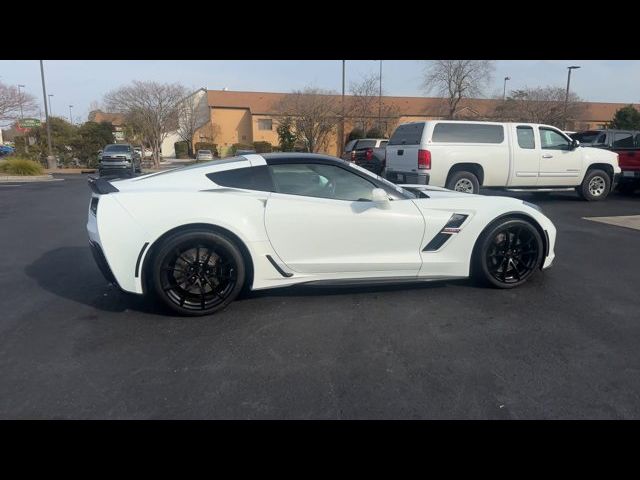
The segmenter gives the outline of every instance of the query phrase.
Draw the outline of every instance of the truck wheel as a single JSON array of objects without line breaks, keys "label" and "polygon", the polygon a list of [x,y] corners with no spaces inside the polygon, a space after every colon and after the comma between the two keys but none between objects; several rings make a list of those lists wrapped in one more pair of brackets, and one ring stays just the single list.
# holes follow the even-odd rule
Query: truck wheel
[{"label": "truck wheel", "polygon": [[446,188],[452,190],[460,192],[475,194],[479,194],[479,182],[477,177],[473,173],[465,171],[457,171],[451,175],[446,184]]},{"label": "truck wheel", "polygon": [[588,171],[584,178],[582,183],[576,190],[580,197],[588,201],[597,201],[605,199],[609,193],[610,190],[611,180],[609,176],[605,171],[598,169],[594,169]]}]

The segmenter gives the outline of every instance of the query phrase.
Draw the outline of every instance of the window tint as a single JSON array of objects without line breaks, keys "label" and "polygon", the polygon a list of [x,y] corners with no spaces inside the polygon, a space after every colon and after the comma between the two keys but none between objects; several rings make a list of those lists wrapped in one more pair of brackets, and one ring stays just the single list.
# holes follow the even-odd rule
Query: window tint
[{"label": "window tint", "polygon": [[567,150],[571,149],[568,139],[555,130],[540,127],[539,129],[541,142],[541,149]]},{"label": "window tint", "polygon": [[371,193],[375,185],[367,180],[345,169],[331,165],[315,164],[282,164],[270,166],[271,171],[277,192],[287,194],[351,201],[366,200],[371,200]]},{"label": "window tint", "polygon": [[[596,143],[599,138],[605,136],[605,134],[598,131],[586,131],[588,132],[583,132],[570,135],[573,139],[577,139],[581,144],[586,145]],[[604,143],[604,140],[600,143]]]},{"label": "window tint", "polygon": [[397,127],[390,139],[388,145],[419,145],[421,141],[425,123],[411,123],[409,124],[404,124]]},{"label": "window tint", "polygon": [[438,123],[434,128],[432,140],[434,142],[477,143],[502,143],[504,140],[504,127],[500,125],[453,123]]},{"label": "window tint", "polygon": [[526,126],[517,126],[517,137],[520,148],[525,149],[535,149],[535,145],[534,132],[532,127]]},{"label": "window tint", "polygon": [[128,145],[109,145],[105,147],[104,151],[107,152],[129,152],[130,150],[130,146]]},{"label": "window tint", "polygon": [[619,132],[614,134],[613,145],[614,148],[632,148],[634,145],[633,136],[631,133],[623,132]]},{"label": "window tint", "polygon": [[273,184],[267,166],[259,166],[255,167],[240,168],[206,174],[208,178],[218,185],[227,187],[263,191],[273,191]]},{"label": "window tint", "polygon": [[376,140],[358,140],[356,146],[356,150],[361,149],[367,148],[371,148],[375,147],[376,143]]}]

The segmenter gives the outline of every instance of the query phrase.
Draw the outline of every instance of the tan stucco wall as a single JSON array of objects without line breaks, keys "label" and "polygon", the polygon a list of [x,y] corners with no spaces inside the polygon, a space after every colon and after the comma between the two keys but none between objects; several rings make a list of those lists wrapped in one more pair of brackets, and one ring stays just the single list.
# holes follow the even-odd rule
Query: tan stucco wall
[{"label": "tan stucco wall", "polygon": [[221,147],[229,147],[235,143],[241,143],[250,144],[253,140],[252,116],[248,109],[228,108],[211,108],[211,118],[212,124],[220,126],[220,131],[216,139],[216,143]]}]

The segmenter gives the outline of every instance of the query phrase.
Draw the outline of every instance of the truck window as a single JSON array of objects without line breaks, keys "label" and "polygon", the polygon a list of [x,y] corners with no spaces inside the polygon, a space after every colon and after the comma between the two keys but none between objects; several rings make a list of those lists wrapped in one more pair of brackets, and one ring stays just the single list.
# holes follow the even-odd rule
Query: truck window
[{"label": "truck window", "polygon": [[517,126],[517,137],[520,148],[525,149],[535,149],[535,143],[533,127],[527,126]]},{"label": "truck window", "polygon": [[397,127],[390,139],[388,145],[420,145],[425,123],[411,123],[409,124],[403,124]]},{"label": "truck window", "polygon": [[501,125],[495,125],[464,123],[438,123],[434,128],[432,140],[434,142],[469,143],[502,143],[504,140],[504,127]]},{"label": "truck window", "polygon": [[540,136],[542,149],[563,150],[570,150],[570,145],[569,140],[557,131],[549,128],[539,127]]},{"label": "truck window", "polygon": [[635,147],[640,147],[640,133],[638,134],[636,134],[635,139]]},{"label": "truck window", "polygon": [[634,144],[633,135],[627,132],[615,132],[613,140],[613,148],[633,148]]},{"label": "truck window", "polygon": [[375,147],[376,143],[376,140],[358,140],[356,145],[355,148],[357,150],[367,148],[371,148]]}]

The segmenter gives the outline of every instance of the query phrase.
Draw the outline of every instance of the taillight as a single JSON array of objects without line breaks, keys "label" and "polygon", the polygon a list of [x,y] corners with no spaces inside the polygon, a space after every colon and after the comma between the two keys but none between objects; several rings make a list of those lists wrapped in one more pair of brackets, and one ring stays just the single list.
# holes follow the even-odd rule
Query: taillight
[{"label": "taillight", "polygon": [[366,157],[365,157],[367,161],[370,161],[372,159],[373,155],[373,150],[372,148],[368,148],[366,151]]},{"label": "taillight", "polygon": [[418,150],[418,168],[421,169],[430,169],[431,167],[431,155],[430,151],[422,149]]}]

